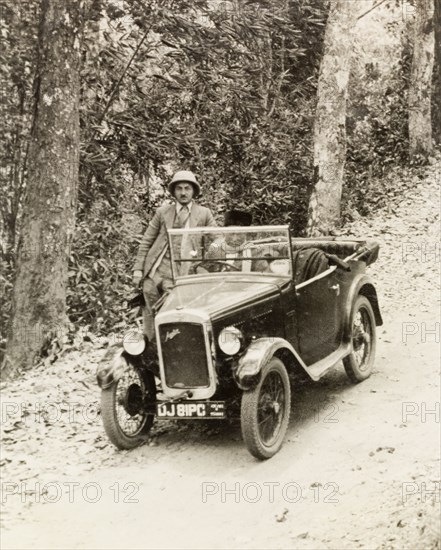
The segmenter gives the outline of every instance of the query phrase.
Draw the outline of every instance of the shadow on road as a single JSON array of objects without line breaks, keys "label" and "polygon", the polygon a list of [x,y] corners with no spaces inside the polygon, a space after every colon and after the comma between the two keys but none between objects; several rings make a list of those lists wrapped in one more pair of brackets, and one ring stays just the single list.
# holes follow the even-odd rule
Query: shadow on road
[{"label": "shadow on road", "polygon": [[[292,386],[292,399],[290,423],[287,436],[293,435],[297,430],[305,429],[312,423],[320,423],[331,424],[338,422],[337,417],[341,396],[353,388],[342,369],[335,369],[316,383],[311,380],[299,380],[294,382]],[[240,450],[243,446],[240,425],[240,408],[236,417],[224,420],[174,420],[155,422],[147,447],[164,447],[172,449],[191,445],[196,452],[199,446],[227,447],[231,450]]]}]

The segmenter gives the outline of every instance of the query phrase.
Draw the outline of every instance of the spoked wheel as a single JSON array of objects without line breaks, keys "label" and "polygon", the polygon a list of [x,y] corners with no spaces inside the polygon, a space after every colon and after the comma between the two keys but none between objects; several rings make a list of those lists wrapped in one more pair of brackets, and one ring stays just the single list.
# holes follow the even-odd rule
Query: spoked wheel
[{"label": "spoked wheel", "polygon": [[120,449],[131,449],[141,444],[145,439],[152,426],[154,419],[154,414],[148,411],[148,406],[153,404],[156,399],[156,387],[153,373],[148,371],[142,372],[130,364],[127,364],[123,374],[116,383],[101,392],[101,411],[104,427],[108,437],[114,445]]},{"label": "spoked wheel", "polygon": [[352,331],[351,335],[352,345],[352,350],[350,354],[342,360],[347,374],[351,381],[356,383],[364,380],[369,377],[372,371],[375,357],[376,343],[376,328],[375,319],[371,304],[367,298],[360,295],[355,302],[351,320]]},{"label": "spoked wheel", "polygon": [[243,393],[241,405],[241,425],[243,438],[248,449],[252,455],[261,460],[270,458],[277,453],[282,445],[288,426],[291,401],[290,384],[288,375],[283,362],[274,356],[263,369],[260,382],[254,389]]}]

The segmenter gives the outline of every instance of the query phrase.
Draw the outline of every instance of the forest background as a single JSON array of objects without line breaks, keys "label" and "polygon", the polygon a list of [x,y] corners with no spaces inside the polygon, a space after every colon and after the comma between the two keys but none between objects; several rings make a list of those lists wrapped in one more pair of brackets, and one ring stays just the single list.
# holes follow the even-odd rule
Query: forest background
[{"label": "forest background", "polygon": [[[163,0],[97,0],[88,3],[81,49],[79,178],[75,198],[76,228],[70,243],[66,303],[71,332],[81,328],[99,335],[126,325],[128,315],[123,302],[132,292],[131,269],[139,240],[156,207],[169,198],[165,188],[173,172],[182,167],[196,172],[203,186],[202,204],[210,206],[220,224],[225,211],[233,207],[251,211],[255,224],[289,223],[295,236],[306,235],[309,203],[314,181],[314,134],[320,66],[323,59],[325,31],[332,2],[317,0],[281,0],[248,2]],[[352,42],[347,43],[352,52],[350,77],[347,91],[345,179],[341,199],[341,224],[369,214],[400,194],[400,171],[418,171],[423,164],[435,162],[430,150],[412,151],[409,142],[409,93],[415,32],[416,3],[406,0],[372,2],[361,0]],[[0,52],[3,123],[0,181],[2,200],[0,233],[2,240],[1,279],[1,354],[5,354],[8,323],[11,319],[13,288],[29,171],[29,153],[39,81],[39,20],[52,1],[31,0],[19,3],[1,2],[0,30],[3,46]],[[422,8],[430,11],[425,31],[433,33],[433,4],[420,0]],[[435,146],[440,140],[439,111],[432,109]],[[439,77],[439,52],[435,57],[434,88]],[[21,249],[22,259],[42,251]]]}]

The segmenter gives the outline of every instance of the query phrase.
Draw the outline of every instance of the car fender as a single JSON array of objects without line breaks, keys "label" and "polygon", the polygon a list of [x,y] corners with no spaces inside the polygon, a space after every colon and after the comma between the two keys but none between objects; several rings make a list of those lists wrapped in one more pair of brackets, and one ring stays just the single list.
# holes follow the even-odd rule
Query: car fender
[{"label": "car fender", "polygon": [[354,278],[354,279],[349,290],[345,307],[344,321],[343,326],[343,341],[350,341],[352,331],[351,320],[353,305],[358,295],[363,295],[368,299],[372,307],[374,313],[376,325],[381,326],[383,322],[379,306],[377,293],[371,277],[365,274],[360,274]]},{"label": "car fender", "polygon": [[128,362],[122,347],[116,353],[112,361],[98,367],[96,375],[98,386],[103,390],[110,387],[120,379],[126,369]]},{"label": "car fender", "polygon": [[280,351],[285,351],[292,355],[292,359],[303,367],[306,373],[308,373],[306,366],[296,351],[289,342],[282,338],[271,337],[260,338],[252,342],[237,362],[233,372],[236,383],[240,389],[245,390],[251,389],[259,383],[261,372],[265,364],[275,355]]}]

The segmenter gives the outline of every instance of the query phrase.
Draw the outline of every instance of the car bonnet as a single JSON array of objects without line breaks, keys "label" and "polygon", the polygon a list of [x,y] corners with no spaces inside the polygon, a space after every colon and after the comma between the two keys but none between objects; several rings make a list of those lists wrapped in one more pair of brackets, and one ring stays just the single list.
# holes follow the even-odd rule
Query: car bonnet
[{"label": "car bonnet", "polygon": [[279,287],[287,282],[287,278],[271,277],[245,277],[238,277],[208,278],[203,280],[183,281],[173,289],[161,308],[161,312],[186,309],[185,308],[202,310],[207,314],[212,316],[250,302],[274,295],[279,293]]}]

